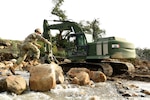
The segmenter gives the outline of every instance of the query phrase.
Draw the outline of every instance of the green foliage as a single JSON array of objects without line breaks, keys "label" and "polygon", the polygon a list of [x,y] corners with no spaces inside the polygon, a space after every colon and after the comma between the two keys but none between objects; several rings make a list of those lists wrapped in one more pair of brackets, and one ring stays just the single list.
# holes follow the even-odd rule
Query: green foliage
[{"label": "green foliage", "polygon": [[54,7],[52,11],[51,10],[51,14],[58,16],[60,20],[63,20],[67,19],[67,16],[65,15],[65,11],[61,10],[60,7],[64,1],[65,0],[52,0],[55,6]]},{"label": "green foliage", "polygon": [[53,44],[53,48],[52,51],[53,49],[53,54],[57,56],[66,56],[66,54],[65,49],[66,49],[68,45],[66,44],[68,44],[66,39],[64,39],[60,40],[58,37],[58,35],[54,36],[56,37],[52,37]]},{"label": "green foliage", "polygon": [[[52,44],[53,46],[52,46],[52,51],[55,56],[63,56],[63,57],[66,56],[66,52],[65,52],[65,49],[64,49],[63,48],[59,46],[59,49],[57,45],[58,45],[58,43],[60,43],[63,44],[64,42],[58,42],[58,43],[53,42],[53,44]],[[38,44],[40,44],[41,45],[41,48],[40,48],[40,54],[43,57],[45,55],[45,47],[44,47],[44,43],[40,41],[38,41]],[[53,37],[53,39],[56,39]],[[54,40],[51,40],[54,41]],[[56,44],[57,44],[57,45]],[[59,45],[60,45],[60,44]],[[60,49],[61,48],[61,49]]]},{"label": "green foliage", "polygon": [[142,49],[140,48],[136,48],[136,52],[138,57],[139,58],[143,60],[149,60],[150,62],[150,49],[146,48]]},{"label": "green foliage", "polygon": [[18,46],[21,44],[19,44],[15,41],[12,41],[11,46],[12,44],[11,48],[12,46],[11,51],[14,57],[17,57],[19,55],[20,51]]},{"label": "green foliage", "polygon": [[52,37],[52,40],[55,45],[59,48],[66,48],[68,43],[67,44],[67,39],[63,38],[65,39],[59,39],[59,35],[58,34],[54,37]]},{"label": "green foliage", "polygon": [[65,49],[63,48],[59,48],[55,45],[57,44],[53,44],[53,46],[52,50],[54,55],[57,56],[65,57],[66,55]]},{"label": "green foliage", "polygon": [[58,51],[57,46],[53,44],[53,46],[52,50],[54,55],[57,55]]},{"label": "green foliage", "polygon": [[94,19],[94,20],[90,22],[91,21],[80,21],[80,23],[79,23],[85,33],[87,33],[92,34],[94,42],[95,41],[97,41],[97,39],[103,37],[101,36],[105,35],[105,30],[102,30],[99,26],[100,24],[98,23],[100,23],[98,19]]}]

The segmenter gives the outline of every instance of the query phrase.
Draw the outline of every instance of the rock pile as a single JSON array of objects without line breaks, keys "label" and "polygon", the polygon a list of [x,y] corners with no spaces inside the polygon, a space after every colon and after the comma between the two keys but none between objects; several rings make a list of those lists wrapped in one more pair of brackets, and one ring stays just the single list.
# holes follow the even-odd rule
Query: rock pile
[{"label": "rock pile", "polygon": [[53,62],[52,62],[49,64],[43,64],[39,63],[38,65],[34,66],[33,67],[32,62],[24,62],[20,65],[18,67],[16,70],[20,70],[20,69],[28,71],[30,73],[29,82],[29,86],[27,86],[27,83],[25,79],[20,75],[13,75],[9,70],[10,66],[11,68],[15,62],[15,60],[10,60],[12,61],[6,61],[0,62],[0,77],[1,75],[0,82],[0,92],[5,92],[3,91],[11,92],[17,94],[21,94],[25,91],[27,90],[34,91],[39,91],[41,92],[50,91],[50,90],[55,88],[56,86],[56,84],[62,84],[65,82],[72,84],[85,85],[91,85],[95,82],[104,82],[107,80],[105,75],[102,72],[98,71],[91,71],[85,68],[72,68],[68,71],[66,81],[64,77],[65,76],[61,67],[57,64]]}]

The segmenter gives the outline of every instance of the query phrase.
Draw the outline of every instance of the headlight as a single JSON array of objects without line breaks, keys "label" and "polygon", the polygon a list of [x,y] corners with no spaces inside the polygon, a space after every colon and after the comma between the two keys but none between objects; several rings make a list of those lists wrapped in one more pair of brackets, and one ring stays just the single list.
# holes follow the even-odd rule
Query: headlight
[{"label": "headlight", "polygon": [[121,46],[118,44],[112,44],[112,48],[119,48]]}]

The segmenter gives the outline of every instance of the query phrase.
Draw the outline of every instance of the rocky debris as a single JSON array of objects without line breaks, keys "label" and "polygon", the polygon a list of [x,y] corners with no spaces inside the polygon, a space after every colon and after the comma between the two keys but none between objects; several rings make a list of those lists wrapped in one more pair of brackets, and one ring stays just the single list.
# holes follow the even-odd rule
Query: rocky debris
[{"label": "rocky debris", "polygon": [[[0,62],[0,75],[6,76],[11,75],[13,74],[9,71],[9,70],[11,67],[12,69],[16,61],[16,59],[12,59],[8,61],[4,61]],[[19,70],[24,70],[21,68],[26,68],[27,66],[28,64],[29,66],[28,62],[23,62],[19,65],[16,66],[18,67],[14,69]]]},{"label": "rocky debris", "polygon": [[92,86],[94,82],[105,82],[107,79],[106,75],[102,72],[100,71],[90,71],[89,69],[85,68],[72,68],[67,72],[67,76],[70,78],[70,82],[73,84],[77,84],[82,86],[83,85],[91,85]]},{"label": "rocky debris", "polygon": [[[30,67],[28,70],[29,73],[30,71],[29,86],[30,90],[39,91],[44,91],[52,89],[50,88],[55,88],[56,84],[62,84],[64,81],[64,77],[62,68],[57,64],[53,62],[50,64],[40,64],[36,66],[33,66],[31,63],[27,62],[23,62],[20,66],[24,69]],[[0,88],[1,92],[6,91],[12,92],[17,94],[21,94],[21,89],[24,89],[20,87],[25,84],[23,83],[21,83],[16,80],[22,80],[17,76],[16,77],[12,75],[12,74],[9,70],[9,67],[12,67],[14,63],[12,60],[10,61],[4,61],[0,62],[0,73],[1,77],[0,84]],[[9,82],[9,83],[6,87],[7,82]],[[21,85],[19,84],[23,84]],[[18,88],[17,86],[18,84]],[[8,73],[9,72],[9,75]]]},{"label": "rocky debris", "polygon": [[56,83],[58,82],[59,83],[63,83],[64,79],[64,77],[61,69],[60,66],[56,65],[58,64],[52,63],[50,64],[40,64],[31,68],[30,70],[30,74],[29,83],[30,90],[35,91],[48,91],[56,87]]},{"label": "rocky debris", "polygon": [[124,84],[123,82],[119,81],[117,83],[116,81],[116,85],[115,83],[118,93],[119,93],[124,97],[128,98],[129,97],[145,97],[146,95],[150,95],[150,91],[146,90],[144,90],[133,84]]},{"label": "rocky debris", "polygon": [[0,62],[0,75],[5,76],[11,75],[13,74],[9,71],[9,67],[13,66],[13,63],[10,61],[2,61],[4,62]]},{"label": "rocky debris", "polygon": [[13,75],[9,76],[5,77],[7,76],[1,76],[0,83],[0,92],[4,92],[5,91],[17,94],[22,94],[27,88],[26,80],[22,77],[20,76],[14,76]]}]

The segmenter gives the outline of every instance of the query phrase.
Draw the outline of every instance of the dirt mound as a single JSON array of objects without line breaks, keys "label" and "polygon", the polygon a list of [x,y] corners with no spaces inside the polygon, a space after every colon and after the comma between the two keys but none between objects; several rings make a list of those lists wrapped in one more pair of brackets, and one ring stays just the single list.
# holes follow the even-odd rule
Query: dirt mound
[{"label": "dirt mound", "polygon": [[0,39],[0,61],[9,60],[15,58],[17,58],[20,52],[19,47],[21,43],[21,41],[14,40],[10,40]]},{"label": "dirt mound", "polygon": [[115,80],[119,78],[130,80],[144,81],[149,82],[150,82],[150,61],[143,60],[139,59],[120,59],[120,61],[129,62],[133,64],[135,68],[135,72],[131,73],[124,73],[124,74],[112,77],[107,78],[110,80]]}]

